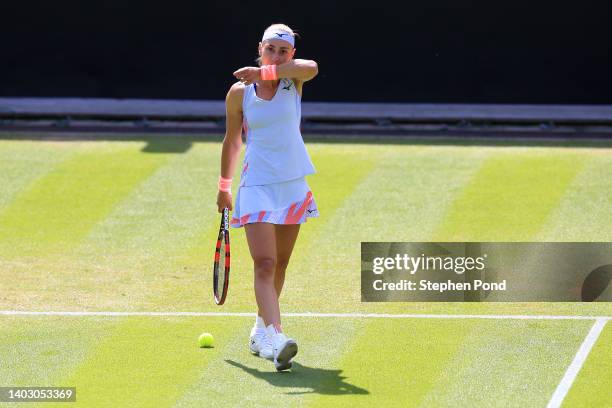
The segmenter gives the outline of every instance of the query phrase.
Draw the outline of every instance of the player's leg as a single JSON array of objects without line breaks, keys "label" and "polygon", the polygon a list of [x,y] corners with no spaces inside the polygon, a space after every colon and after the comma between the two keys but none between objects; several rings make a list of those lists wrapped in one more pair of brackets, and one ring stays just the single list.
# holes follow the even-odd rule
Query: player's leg
[{"label": "player's leg", "polygon": [[256,299],[260,313],[266,325],[273,324],[280,330],[280,315],[276,290],[274,284],[274,275],[277,261],[276,254],[276,241],[274,225],[267,223],[253,223],[245,225],[245,230],[251,256],[254,263],[254,286]]},{"label": "player's leg", "polygon": [[254,262],[254,284],[257,303],[266,325],[266,339],[271,342],[273,359],[277,370],[284,370],[291,367],[291,359],[297,352],[297,345],[294,340],[285,336],[282,332],[277,292],[274,283],[274,275],[276,268],[276,240],[274,224],[266,223],[245,224],[245,229],[250,252]]},{"label": "player's leg", "polygon": [[279,298],[284,284],[286,270],[297,239],[300,227],[300,224],[284,225],[275,225],[276,233],[276,267],[274,277],[275,288]]},{"label": "player's leg", "polygon": [[245,229],[247,240],[254,265],[254,286],[256,299],[258,306],[258,317],[255,324],[251,330],[249,343],[250,351],[264,358],[273,358],[273,351],[271,341],[266,334],[266,324],[276,324],[280,326],[280,314],[278,304],[278,299],[274,285],[274,275],[276,260],[275,231],[272,224],[263,223],[245,224]]},{"label": "player's leg", "polygon": [[[279,298],[280,296],[284,282],[285,274],[299,231],[299,224],[295,225],[275,225],[276,231],[276,257],[277,259],[275,273],[275,289]],[[271,340],[273,351],[275,365],[278,370],[283,370],[291,368],[292,364],[292,358],[296,355],[298,347],[296,342],[292,338],[288,337],[283,333],[276,333],[268,327],[267,332],[268,336]]]}]

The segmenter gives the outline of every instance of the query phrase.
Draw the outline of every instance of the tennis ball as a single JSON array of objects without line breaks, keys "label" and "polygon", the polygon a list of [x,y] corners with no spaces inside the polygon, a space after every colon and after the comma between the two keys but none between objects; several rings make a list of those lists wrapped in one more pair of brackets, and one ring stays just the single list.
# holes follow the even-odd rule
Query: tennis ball
[{"label": "tennis ball", "polygon": [[200,347],[213,347],[213,343],[214,339],[211,333],[203,333],[198,337],[198,342]]}]

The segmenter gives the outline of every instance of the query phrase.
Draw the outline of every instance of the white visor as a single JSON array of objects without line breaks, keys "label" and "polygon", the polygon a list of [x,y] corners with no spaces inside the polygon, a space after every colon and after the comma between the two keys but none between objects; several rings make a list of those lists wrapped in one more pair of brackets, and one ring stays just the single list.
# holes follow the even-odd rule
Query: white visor
[{"label": "white visor", "polygon": [[273,39],[277,39],[285,41],[289,43],[294,48],[294,39],[293,35],[289,32],[284,30],[274,29],[269,30],[265,31],[262,38],[262,42],[266,40]]}]

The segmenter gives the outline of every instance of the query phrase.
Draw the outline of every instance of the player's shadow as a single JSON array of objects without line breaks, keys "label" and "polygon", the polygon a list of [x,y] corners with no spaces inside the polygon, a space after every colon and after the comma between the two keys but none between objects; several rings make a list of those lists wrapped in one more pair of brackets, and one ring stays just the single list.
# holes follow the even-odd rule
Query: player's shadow
[{"label": "player's shadow", "polygon": [[294,395],[314,393],[334,395],[353,394],[359,394],[364,395],[369,394],[368,390],[359,387],[351,384],[345,381],[345,376],[339,375],[343,370],[329,369],[324,369],[308,367],[294,361],[291,371],[275,372],[277,371],[260,371],[259,369],[248,367],[238,362],[226,359],[227,363],[239,368],[257,378],[264,380],[277,387],[286,387],[311,388],[308,391],[288,392],[287,395]]},{"label": "player's shadow", "polygon": [[151,138],[147,140],[147,144],[143,147],[141,151],[145,153],[185,153],[192,148],[192,141],[182,138],[168,138],[164,139],[160,138]]}]

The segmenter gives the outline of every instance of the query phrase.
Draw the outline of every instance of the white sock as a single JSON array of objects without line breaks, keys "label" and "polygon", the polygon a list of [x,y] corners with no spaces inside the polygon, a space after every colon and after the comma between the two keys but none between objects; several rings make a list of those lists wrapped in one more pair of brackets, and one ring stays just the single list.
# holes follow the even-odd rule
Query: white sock
[{"label": "white sock", "polygon": [[255,327],[261,329],[265,329],[266,327],[263,318],[262,318],[258,315],[256,316]]}]

